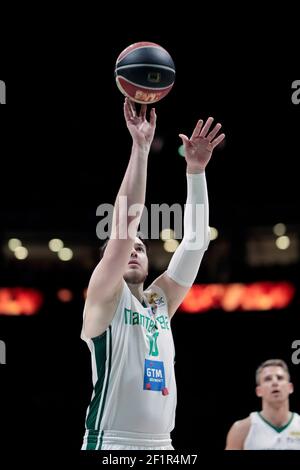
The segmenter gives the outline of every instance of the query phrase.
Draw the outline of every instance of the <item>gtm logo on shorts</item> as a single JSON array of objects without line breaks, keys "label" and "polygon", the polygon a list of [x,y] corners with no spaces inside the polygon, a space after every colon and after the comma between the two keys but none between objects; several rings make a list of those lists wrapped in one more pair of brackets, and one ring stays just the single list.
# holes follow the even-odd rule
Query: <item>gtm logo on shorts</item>
[{"label": "gtm logo on shorts", "polygon": [[6,86],[4,81],[0,80],[0,104],[6,104]]}]

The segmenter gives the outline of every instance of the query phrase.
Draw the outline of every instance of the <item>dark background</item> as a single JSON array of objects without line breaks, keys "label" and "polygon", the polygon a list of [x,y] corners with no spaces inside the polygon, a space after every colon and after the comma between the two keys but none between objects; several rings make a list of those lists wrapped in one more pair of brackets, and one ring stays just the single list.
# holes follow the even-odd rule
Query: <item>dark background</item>
[{"label": "dark background", "polygon": [[[1,107],[1,179],[0,194],[1,240],[3,247],[11,236],[19,236],[29,243],[45,243],[49,238],[60,235],[70,246],[82,244],[91,247],[95,265],[99,243],[95,231],[97,223],[96,207],[103,202],[113,203],[128,161],[130,141],[122,116],[122,96],[114,83],[113,70],[117,55],[131,43],[148,39],[164,46],[173,57],[177,72],[175,85],[168,96],[156,105],[158,117],[157,134],[164,138],[164,146],[161,152],[150,155],[146,204],[185,202],[185,162],[177,153],[179,132],[190,133],[198,119],[212,115],[223,124],[227,139],[224,148],[215,152],[207,170],[210,205],[210,225],[217,226],[229,241],[230,250],[225,269],[227,282],[250,282],[258,280],[291,280],[299,287],[299,261],[291,266],[251,269],[245,262],[245,237],[250,227],[271,226],[280,221],[294,227],[299,236],[299,178],[298,174],[300,105],[296,106],[291,103],[291,84],[297,77],[297,56],[291,52],[295,42],[258,16],[252,26],[238,20],[229,33],[219,13],[217,25],[214,17],[196,17],[190,9],[188,15],[171,20],[142,22],[128,20],[120,9],[115,17],[98,16],[98,25],[90,11],[87,21],[72,23],[72,17],[63,33],[63,24],[43,31],[43,22],[37,27],[38,34],[26,36],[11,44],[10,53],[3,56],[0,79],[7,81],[7,107]],[[0,286],[28,286],[42,288],[46,301],[37,317],[0,317],[0,338],[7,343],[7,365],[0,365],[2,398],[0,403],[2,443],[22,445],[37,448],[76,450],[80,448],[84,427],[84,418],[91,391],[89,353],[79,338],[83,302],[81,292],[88,282],[92,270],[76,258],[67,265],[28,260],[21,262],[6,258],[3,250]],[[291,408],[299,412],[299,366],[291,364],[292,342],[299,337],[299,291],[290,309],[260,313],[215,311],[193,316],[178,312],[173,321],[178,391],[177,417],[173,440],[177,449],[223,450],[227,432],[233,421],[244,417],[260,405],[254,394],[254,372],[259,363],[271,357],[280,357],[288,361],[295,386],[295,393],[291,400]],[[210,255],[208,250],[198,277],[197,282],[222,282],[223,278],[219,270],[209,270]],[[70,304],[62,304],[54,297],[57,287],[68,287],[78,293]],[[152,270],[150,280],[159,274]],[[243,20],[249,12],[240,13]],[[110,31],[104,33],[104,22]]]}]

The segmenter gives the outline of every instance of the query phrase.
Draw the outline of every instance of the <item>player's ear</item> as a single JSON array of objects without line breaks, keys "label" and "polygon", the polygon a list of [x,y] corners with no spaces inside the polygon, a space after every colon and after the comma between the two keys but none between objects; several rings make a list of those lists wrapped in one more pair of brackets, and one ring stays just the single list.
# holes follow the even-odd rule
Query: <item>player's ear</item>
[{"label": "player's ear", "polygon": [[256,394],[259,398],[260,397],[262,396],[262,389],[260,385],[256,386],[256,390],[255,388]]},{"label": "player's ear", "polygon": [[292,394],[294,391],[294,386],[290,381],[289,386],[289,394]]}]

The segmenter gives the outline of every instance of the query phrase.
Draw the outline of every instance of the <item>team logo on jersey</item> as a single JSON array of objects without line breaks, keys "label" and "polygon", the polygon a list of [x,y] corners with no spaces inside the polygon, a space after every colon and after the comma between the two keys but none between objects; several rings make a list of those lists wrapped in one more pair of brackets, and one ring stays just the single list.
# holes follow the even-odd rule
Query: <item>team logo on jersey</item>
[{"label": "team logo on jersey", "polygon": [[165,303],[163,296],[159,296],[156,292],[149,292],[151,293],[146,293],[147,299],[150,305],[154,308],[162,307]]}]

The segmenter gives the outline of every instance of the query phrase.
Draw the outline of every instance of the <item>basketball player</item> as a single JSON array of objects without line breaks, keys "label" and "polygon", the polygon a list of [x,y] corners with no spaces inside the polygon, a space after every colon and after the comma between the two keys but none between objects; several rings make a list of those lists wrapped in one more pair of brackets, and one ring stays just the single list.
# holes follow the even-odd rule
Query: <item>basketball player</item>
[{"label": "basketball player", "polygon": [[300,415],[289,410],[289,396],[293,391],[293,385],[290,381],[290,375],[287,365],[283,360],[277,359],[271,359],[262,363],[258,368],[256,372],[256,392],[257,396],[262,398],[262,410],[259,412],[253,412],[246,418],[235,422],[231,428],[227,436],[226,450],[300,450]]},{"label": "basketball player", "polygon": [[[132,138],[132,150],[128,166],[116,199],[111,236],[105,248],[103,256],[90,279],[84,311],[82,338],[86,340],[91,353],[94,391],[86,417],[86,429],[82,450],[146,449],[167,450],[172,448],[170,434],[174,426],[176,402],[176,386],[174,374],[174,349],[170,321],[195,279],[203,256],[209,242],[208,205],[205,170],[214,149],[224,138],[224,134],[217,136],[220,124],[210,129],[214,118],[208,118],[205,124],[199,120],[190,139],[184,135],[180,135],[184,145],[187,168],[187,199],[189,210],[185,211],[183,240],[174,254],[166,271],[145,290],[143,285],[148,273],[148,261],[146,245],[136,236],[145,199],[148,155],[156,127],[156,110],[151,108],[149,122],[146,116],[146,105],[142,105],[138,114],[134,103],[126,99],[124,105],[124,114],[127,127]],[[128,210],[134,204],[140,207],[139,216],[130,216]],[[204,211],[200,221],[195,217],[196,205],[203,207]],[[193,243],[196,232],[203,232],[202,243]]]}]

